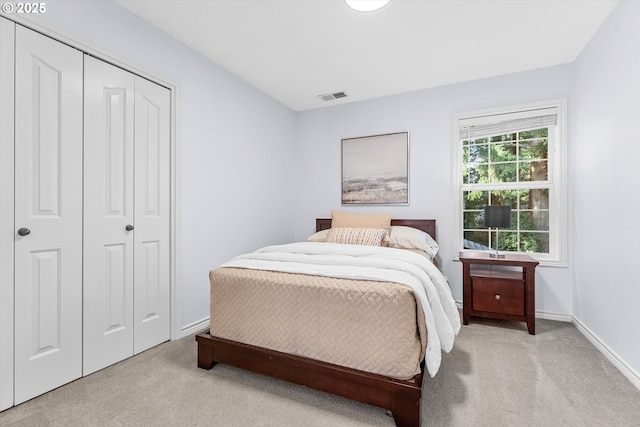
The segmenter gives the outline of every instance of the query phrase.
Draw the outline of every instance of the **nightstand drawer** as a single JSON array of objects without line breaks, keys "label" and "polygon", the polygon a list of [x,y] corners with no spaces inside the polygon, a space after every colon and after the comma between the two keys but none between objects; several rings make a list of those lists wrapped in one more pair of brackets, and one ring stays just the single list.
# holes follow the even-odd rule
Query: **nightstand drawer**
[{"label": "nightstand drawer", "polygon": [[472,310],[521,316],[524,316],[525,312],[524,282],[505,279],[490,278],[472,277],[471,281],[472,289]]}]

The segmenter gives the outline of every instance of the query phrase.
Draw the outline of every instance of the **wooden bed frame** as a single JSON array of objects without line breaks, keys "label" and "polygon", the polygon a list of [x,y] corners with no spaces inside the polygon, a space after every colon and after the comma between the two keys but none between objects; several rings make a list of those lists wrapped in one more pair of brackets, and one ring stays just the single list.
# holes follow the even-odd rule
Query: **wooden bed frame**
[{"label": "wooden bed frame", "polygon": [[[206,332],[196,335],[198,346],[198,367],[209,370],[218,362],[293,383],[302,385],[319,390],[390,410],[398,427],[420,427],[420,407],[422,382],[424,371],[424,362],[422,366],[422,372],[409,380],[399,380],[306,358],[215,337]],[[436,224],[434,220],[393,219],[391,224],[417,228],[428,233],[436,239]],[[331,218],[318,218],[316,222],[316,231],[320,231],[331,227]]]}]

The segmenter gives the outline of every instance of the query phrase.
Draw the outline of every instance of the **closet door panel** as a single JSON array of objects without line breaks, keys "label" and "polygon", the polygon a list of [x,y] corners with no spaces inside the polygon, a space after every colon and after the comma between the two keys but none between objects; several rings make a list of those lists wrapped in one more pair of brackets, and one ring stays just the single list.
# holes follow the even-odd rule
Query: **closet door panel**
[{"label": "closet door panel", "polygon": [[169,285],[170,269],[170,90],[136,76],[135,127],[135,259],[134,351],[137,353],[170,339],[170,289]]},{"label": "closet door panel", "polygon": [[84,288],[83,375],[89,374],[133,355],[133,293],[134,231],[126,228],[134,224],[134,173],[134,76],[130,73],[89,56],[85,56],[84,209]]},{"label": "closet door panel", "polygon": [[82,364],[82,263],[82,55],[79,51],[17,25],[16,30],[15,123],[15,292],[15,404],[20,403],[79,377]]},{"label": "closet door panel", "polygon": [[14,312],[13,308],[14,298],[13,274],[14,262],[14,209],[13,205],[14,193],[14,42],[15,24],[8,20],[0,17],[0,411],[13,406],[13,362]]}]

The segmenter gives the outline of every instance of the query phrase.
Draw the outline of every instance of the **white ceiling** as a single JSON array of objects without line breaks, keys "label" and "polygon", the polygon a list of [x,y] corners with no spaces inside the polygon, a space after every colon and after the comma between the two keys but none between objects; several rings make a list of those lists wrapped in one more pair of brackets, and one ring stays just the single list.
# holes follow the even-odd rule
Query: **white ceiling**
[{"label": "white ceiling", "polygon": [[[340,0],[117,0],[120,4],[295,111],[300,111],[428,88],[571,62],[576,58],[619,0],[393,0],[381,10],[365,13],[353,11]],[[317,95],[345,91],[349,97],[326,102]]]}]

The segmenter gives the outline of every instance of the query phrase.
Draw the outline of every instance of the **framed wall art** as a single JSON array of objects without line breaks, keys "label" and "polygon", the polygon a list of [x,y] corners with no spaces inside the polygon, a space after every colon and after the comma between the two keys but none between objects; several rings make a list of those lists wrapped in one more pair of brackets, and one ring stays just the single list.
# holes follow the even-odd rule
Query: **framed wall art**
[{"label": "framed wall art", "polygon": [[342,139],[342,205],[363,204],[408,204],[409,150],[408,132],[402,132],[379,135]]}]

